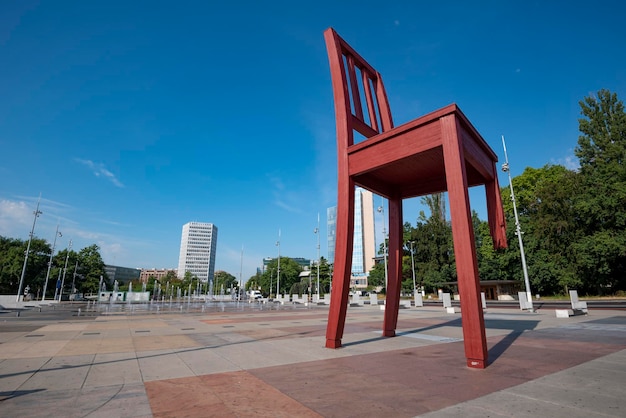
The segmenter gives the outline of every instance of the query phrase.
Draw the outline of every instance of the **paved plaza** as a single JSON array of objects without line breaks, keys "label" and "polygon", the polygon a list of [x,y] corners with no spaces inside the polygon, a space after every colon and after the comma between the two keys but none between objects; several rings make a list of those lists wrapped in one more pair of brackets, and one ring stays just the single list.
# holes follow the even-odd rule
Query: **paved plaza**
[{"label": "paved plaza", "polygon": [[439,307],[400,309],[397,337],[381,338],[383,311],[376,306],[349,307],[342,349],[324,349],[328,307],[299,305],[275,307],[244,303],[207,307],[200,310],[91,310],[66,304],[22,311],[19,316],[13,311],[0,313],[0,417],[415,417],[626,417],[626,311],[592,310],[585,316],[557,318],[553,309],[532,313],[511,309],[488,309],[485,313],[490,366],[483,370],[469,369],[465,364],[460,313],[449,314]]}]

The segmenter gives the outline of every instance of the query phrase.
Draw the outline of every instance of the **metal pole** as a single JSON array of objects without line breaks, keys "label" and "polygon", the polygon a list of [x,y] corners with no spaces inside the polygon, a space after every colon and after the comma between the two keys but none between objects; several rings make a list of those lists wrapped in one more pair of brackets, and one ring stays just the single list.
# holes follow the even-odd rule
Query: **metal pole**
[{"label": "metal pole", "polygon": [[45,301],[45,296],[47,288],[52,262],[56,244],[57,237],[62,237],[61,231],[60,233],[59,230],[59,225],[57,222],[57,225],[51,253],[50,258],[48,263],[48,267],[42,296],[41,301]]},{"label": "metal pole", "polygon": [[316,288],[319,302],[320,288],[319,289],[320,282],[320,261],[321,263],[320,254],[320,232],[319,228],[320,224],[320,216],[318,211],[318,227],[316,228],[317,242],[317,284]]},{"label": "metal pole", "polygon": [[386,224],[385,220],[384,209],[382,205],[377,208],[378,212],[382,214],[383,228],[383,242],[384,262],[385,284],[385,293],[387,288],[388,282],[388,277],[387,258],[386,237]]},{"label": "metal pole", "polygon": [[277,288],[276,297],[279,297],[280,287],[280,242],[281,232],[279,228],[278,235],[278,240],[276,244],[278,248],[278,255],[277,274]]},{"label": "metal pole", "polygon": [[413,285],[414,295],[415,297],[415,292],[417,292],[416,285],[416,280],[414,262],[414,251],[413,246],[414,242],[412,241],[410,241],[411,251],[412,271]]},{"label": "metal pole", "polygon": [[240,265],[240,289],[239,294],[240,292],[240,300],[243,299],[243,281],[242,276],[243,260],[243,256],[244,248],[242,244],[241,256]]},{"label": "metal pole", "polygon": [[75,265],[75,269],[73,273],[72,285],[71,294],[74,294],[74,299],[76,295],[75,292],[75,280],[77,273],[78,264],[78,260],[77,260]]},{"label": "metal pole", "polygon": [[268,296],[271,300],[272,296],[271,293],[273,286],[272,287],[273,281],[273,271],[274,270],[270,269],[270,287],[269,296]]},{"label": "metal pole", "polygon": [[24,280],[30,248],[31,242],[34,234],[35,224],[36,226],[36,221],[39,215],[44,212],[39,211],[39,207],[41,198],[41,193],[37,203],[36,210],[32,213],[34,213],[34,219],[31,231],[29,235],[29,238],[26,251],[25,253],[25,257],[17,294],[16,298],[16,302],[19,302],[21,291],[22,293],[22,288]]},{"label": "metal pole", "polygon": [[63,301],[62,300],[62,296],[67,269],[68,259],[69,259],[69,255],[72,245],[72,240],[69,241],[69,247],[68,245],[67,251],[64,269],[62,279],[61,286],[59,294],[59,302]]},{"label": "metal pole", "polygon": [[511,194],[511,200],[513,204],[514,216],[515,217],[516,233],[518,237],[521,257],[526,292],[528,307],[531,312],[534,311],[533,306],[532,297],[525,256],[522,237],[523,232],[522,232],[517,212],[512,181],[506,148],[504,135],[502,135],[502,140],[505,157],[505,162],[502,166],[502,170],[508,174],[508,176]]}]

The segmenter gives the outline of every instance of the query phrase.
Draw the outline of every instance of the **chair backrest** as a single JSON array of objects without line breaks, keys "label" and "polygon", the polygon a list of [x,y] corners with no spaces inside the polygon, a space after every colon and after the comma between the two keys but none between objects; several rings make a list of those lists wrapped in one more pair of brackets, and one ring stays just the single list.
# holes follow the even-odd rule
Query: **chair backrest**
[{"label": "chair backrest", "polygon": [[324,34],[330,65],[336,116],[338,144],[347,147],[354,144],[354,130],[368,138],[394,128],[388,102],[382,79],[379,73],[374,69],[331,28],[327,28]]}]

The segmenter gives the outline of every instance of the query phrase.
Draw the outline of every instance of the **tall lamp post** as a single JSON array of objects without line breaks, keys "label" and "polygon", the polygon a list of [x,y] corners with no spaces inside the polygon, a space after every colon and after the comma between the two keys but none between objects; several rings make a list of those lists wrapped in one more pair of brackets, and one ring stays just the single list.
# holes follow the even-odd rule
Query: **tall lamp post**
[{"label": "tall lamp post", "polygon": [[504,135],[502,135],[502,140],[505,157],[505,162],[502,166],[502,171],[507,173],[510,187],[511,199],[513,206],[516,229],[516,235],[518,236],[521,258],[524,278],[527,302],[527,306],[530,311],[534,312],[527,267],[522,237],[523,232],[522,232],[517,212],[512,181],[505,142]]},{"label": "tall lamp post", "polygon": [[243,298],[243,280],[242,276],[243,262],[243,256],[244,248],[242,243],[241,257],[240,264],[240,275],[239,273],[240,279],[239,277],[240,281],[240,295],[239,300],[242,300]]},{"label": "tall lamp post", "polygon": [[386,291],[388,283],[388,276],[387,259],[386,236],[386,224],[385,220],[384,209],[382,205],[378,207],[377,211],[382,214],[383,228],[383,241],[384,263],[385,285],[385,291]]},{"label": "tall lamp post", "polygon": [[36,221],[39,215],[43,213],[39,209],[41,195],[40,195],[37,203],[36,210],[32,213],[34,213],[34,219],[31,231],[29,235],[29,238],[26,251],[25,253],[25,257],[17,294],[16,298],[16,302],[19,302],[26,271],[31,242],[34,234],[35,224],[36,226]]},{"label": "tall lamp post", "polygon": [[272,290],[273,278],[273,269],[270,269],[270,279],[269,296],[270,300],[272,297],[272,293],[271,295]]},{"label": "tall lamp post", "polygon": [[320,216],[318,212],[317,224],[318,222],[317,228],[314,229],[314,233],[316,234],[317,242],[317,276],[316,291],[319,302],[320,292],[320,287],[319,289],[320,281],[320,231],[319,227],[320,223]]},{"label": "tall lamp post", "polygon": [[280,292],[280,242],[281,232],[279,228],[278,235],[278,242],[277,240],[276,245],[278,248],[278,253],[277,272],[277,289],[276,296],[278,299]]},{"label": "tall lamp post", "polygon": [[411,253],[412,272],[413,284],[414,296],[417,291],[416,286],[416,279],[414,261],[414,249],[413,247],[414,241],[410,241]]},{"label": "tall lamp post", "polygon": [[60,231],[59,230],[59,225],[57,222],[57,225],[51,253],[50,258],[48,263],[48,267],[42,295],[41,301],[45,301],[45,296],[49,278],[54,253],[56,244],[57,237],[62,237],[62,235]]},{"label": "tall lamp post", "polygon": [[62,300],[62,296],[64,285],[64,283],[67,271],[67,267],[69,256],[72,246],[72,240],[70,240],[68,245],[66,257],[65,262],[63,273],[59,295],[59,302],[63,301]]}]

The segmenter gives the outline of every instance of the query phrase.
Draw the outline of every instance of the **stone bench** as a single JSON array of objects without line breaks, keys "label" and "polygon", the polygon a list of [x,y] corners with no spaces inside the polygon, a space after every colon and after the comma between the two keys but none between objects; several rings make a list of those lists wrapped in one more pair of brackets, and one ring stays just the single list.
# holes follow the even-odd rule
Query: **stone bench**
[{"label": "stone bench", "polygon": [[575,290],[570,290],[569,293],[570,295],[571,309],[556,309],[555,312],[557,318],[567,318],[571,316],[587,315],[588,313],[587,303],[583,301],[579,301],[577,291]]}]

